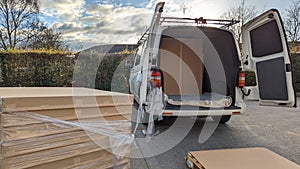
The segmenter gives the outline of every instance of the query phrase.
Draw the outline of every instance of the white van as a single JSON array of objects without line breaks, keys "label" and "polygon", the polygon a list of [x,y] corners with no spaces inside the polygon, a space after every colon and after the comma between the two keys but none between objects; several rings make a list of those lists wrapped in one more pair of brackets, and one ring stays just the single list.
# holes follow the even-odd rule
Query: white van
[{"label": "white van", "polygon": [[148,30],[142,37],[139,42],[139,46],[134,56],[129,81],[130,91],[134,96],[136,103],[145,111],[144,122],[148,122],[149,114],[149,106],[153,106],[148,96],[150,92],[155,89],[161,98],[160,101],[164,108],[162,113],[153,115],[172,116],[201,116],[205,117],[209,116],[221,123],[226,123],[232,115],[244,114],[246,106],[243,100],[244,96],[249,94],[250,90],[245,90],[245,70],[250,70],[256,73],[260,105],[296,107],[296,97],[293,83],[292,72],[292,67],[289,50],[281,18],[278,11],[273,9],[266,12],[243,26],[242,31],[243,43],[242,50],[242,56],[234,35],[230,27],[239,22],[234,20],[219,20],[199,18],[194,19],[186,18],[162,17],[164,2],[157,4],[151,25]]}]

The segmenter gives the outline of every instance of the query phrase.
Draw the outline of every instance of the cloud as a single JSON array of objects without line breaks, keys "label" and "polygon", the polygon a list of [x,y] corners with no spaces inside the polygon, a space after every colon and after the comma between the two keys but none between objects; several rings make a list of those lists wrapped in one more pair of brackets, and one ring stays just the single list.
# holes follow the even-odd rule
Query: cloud
[{"label": "cloud", "polygon": [[[184,3],[180,1],[168,0],[164,0],[165,4],[164,11],[166,13],[175,13],[173,12],[177,13],[181,11],[181,5]],[[161,2],[161,0],[150,0],[150,1],[146,6],[146,8],[154,10],[155,7],[157,3]]]},{"label": "cloud", "polygon": [[141,34],[146,30],[146,27],[149,23],[152,16],[152,10],[144,8],[137,8],[129,6],[118,6],[102,4],[87,4],[80,0],[76,0],[72,6],[65,8],[66,3],[59,0],[55,0],[51,6],[42,6],[43,13],[51,11],[52,14],[47,16],[57,19],[51,24],[53,28],[57,29],[63,33],[66,40],[74,46],[78,46],[77,42],[82,46],[93,46],[99,44],[124,43],[136,43]]},{"label": "cloud", "polygon": [[[135,7],[127,5],[116,5],[109,1],[100,3],[96,1],[89,3],[84,0],[41,0],[41,10],[45,21],[54,28],[57,29],[63,33],[66,40],[72,46],[82,46],[87,47],[102,44],[131,43],[136,43],[138,39],[144,32],[149,25],[152,17],[155,5],[162,0],[151,0],[146,4],[144,2],[144,7]],[[185,17],[193,16],[194,17],[200,17],[204,12],[215,8],[213,4],[204,0],[191,0],[187,3],[183,0],[165,0],[166,3],[164,13],[165,16],[176,16],[183,17],[183,6],[187,7]],[[219,0],[210,0],[214,2]]]},{"label": "cloud", "polygon": [[86,3],[85,0],[41,0],[41,10],[43,15],[53,17],[59,20],[63,20],[67,22],[73,21],[75,20],[81,16],[84,10],[84,7]]}]

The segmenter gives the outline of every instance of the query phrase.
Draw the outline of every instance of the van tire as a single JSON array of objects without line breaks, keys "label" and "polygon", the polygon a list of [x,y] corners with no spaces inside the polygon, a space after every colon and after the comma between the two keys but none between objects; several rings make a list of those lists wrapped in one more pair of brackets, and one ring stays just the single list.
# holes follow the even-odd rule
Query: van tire
[{"label": "van tire", "polygon": [[223,115],[220,119],[220,116],[212,116],[213,121],[218,122],[221,124],[225,124],[226,123],[230,120],[231,116],[232,115]]}]

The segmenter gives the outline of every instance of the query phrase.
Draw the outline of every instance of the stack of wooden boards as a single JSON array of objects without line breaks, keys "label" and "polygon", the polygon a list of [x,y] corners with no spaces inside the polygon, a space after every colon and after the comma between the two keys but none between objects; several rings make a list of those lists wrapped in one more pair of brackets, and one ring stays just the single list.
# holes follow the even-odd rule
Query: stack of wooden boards
[{"label": "stack of wooden boards", "polygon": [[131,117],[133,98],[131,95],[116,93],[83,88],[0,88],[1,118],[0,124],[1,128],[1,146],[0,163],[1,169],[6,169],[41,168],[45,169],[76,168],[99,168],[103,169],[116,167],[123,169],[130,168],[130,144],[132,140],[131,129]]}]

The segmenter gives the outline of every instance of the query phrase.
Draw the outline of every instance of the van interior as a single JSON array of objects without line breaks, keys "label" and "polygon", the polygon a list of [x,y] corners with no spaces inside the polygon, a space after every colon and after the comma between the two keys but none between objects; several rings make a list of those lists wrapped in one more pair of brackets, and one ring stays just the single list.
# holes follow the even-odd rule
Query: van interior
[{"label": "van interior", "polygon": [[[231,104],[223,107],[229,107],[234,106],[235,100],[235,90],[237,85],[238,75],[240,67],[240,61],[233,34],[229,31],[217,28],[207,27],[199,27],[179,26],[165,29],[162,34],[160,44],[159,65],[163,75],[163,92],[167,95],[168,103],[166,103],[173,106],[184,106],[184,101],[188,101],[219,100],[226,97],[230,97],[231,101]],[[189,106],[197,106],[202,107],[202,104],[186,104]]]}]

